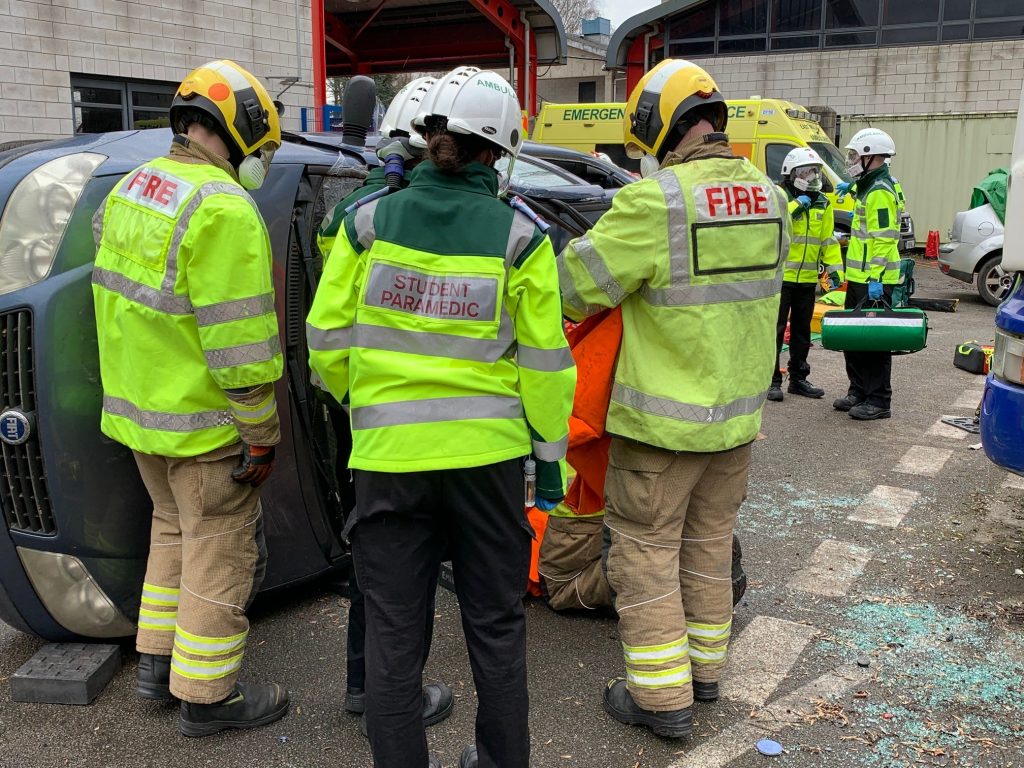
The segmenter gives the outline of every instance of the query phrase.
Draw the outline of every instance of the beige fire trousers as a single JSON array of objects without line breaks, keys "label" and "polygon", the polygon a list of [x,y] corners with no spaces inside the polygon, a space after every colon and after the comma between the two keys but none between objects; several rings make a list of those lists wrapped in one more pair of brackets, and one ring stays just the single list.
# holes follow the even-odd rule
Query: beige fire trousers
[{"label": "beige fire trousers", "polygon": [[692,705],[692,681],[714,682],[720,679],[731,628],[732,607],[731,556],[733,528],[739,506],[745,497],[751,453],[750,444],[720,453],[675,453],[621,439],[612,439],[606,486],[606,526],[610,529],[611,545],[607,562],[608,579],[614,592],[629,689],[639,707],[656,711],[672,711]]},{"label": "beige fire trousers", "polygon": [[230,473],[239,463],[242,447],[239,443],[192,458],[173,458],[135,453],[136,462],[154,506],[149,557],[142,596],[136,647],[142,653],[171,656],[170,693],[183,700],[200,704],[217,702],[231,694],[241,666],[249,625],[244,611],[262,581],[266,557],[258,490],[232,481]]},{"label": "beige fire trousers", "polygon": [[611,606],[610,590],[601,563],[604,523],[603,515],[580,517],[550,515],[540,548],[538,569],[544,583],[549,606],[555,610],[577,610],[606,608]]}]

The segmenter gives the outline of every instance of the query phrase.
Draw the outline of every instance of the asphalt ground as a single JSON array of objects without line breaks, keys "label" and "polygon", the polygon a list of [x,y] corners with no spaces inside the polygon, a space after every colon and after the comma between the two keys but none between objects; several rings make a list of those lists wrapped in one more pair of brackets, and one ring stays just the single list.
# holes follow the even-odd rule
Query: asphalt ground
[{"label": "asphalt ground", "polygon": [[[812,401],[788,395],[782,404],[768,403],[739,525],[751,587],[735,612],[733,648],[720,702],[695,707],[695,732],[688,742],[667,741],[614,722],[602,711],[601,692],[606,680],[624,672],[614,620],[554,614],[538,601],[528,605],[533,764],[539,768],[750,768],[770,765],[884,768],[922,765],[1007,767],[1024,765],[1024,580],[1021,576],[1024,491],[1003,486],[1010,478],[970,447],[979,438],[934,426],[942,415],[971,415],[984,380],[952,367],[953,348],[963,340],[991,340],[994,312],[967,286],[942,276],[932,263],[917,264],[918,296],[962,299],[956,314],[931,313],[928,350],[894,359],[894,416],[888,421],[861,424],[830,408],[832,399],[846,392],[842,356],[814,347],[811,380],[827,389],[825,400]],[[253,766],[361,768],[372,764],[356,718],[342,712],[346,601],[323,586],[314,585],[256,603],[244,678],[287,683],[294,703],[287,719],[263,729],[189,741],[177,733],[175,708],[137,701],[132,692],[137,657],[126,644],[123,669],[92,706],[82,707],[11,703],[6,680],[42,643],[0,625],[0,766]],[[454,596],[442,590],[427,678],[451,683],[458,697],[453,717],[428,731],[431,748],[451,767],[472,735],[474,693]],[[765,736],[778,740],[785,752],[774,759],[760,755],[753,745]]]}]

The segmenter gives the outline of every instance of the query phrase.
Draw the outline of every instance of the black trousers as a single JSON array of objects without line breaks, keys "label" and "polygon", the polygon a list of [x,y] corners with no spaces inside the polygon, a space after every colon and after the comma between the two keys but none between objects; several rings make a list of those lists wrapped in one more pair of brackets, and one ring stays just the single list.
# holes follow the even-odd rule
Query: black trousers
[{"label": "black trousers", "polygon": [[772,379],[773,385],[781,385],[782,381],[778,358],[781,353],[787,321],[789,322],[790,331],[788,373],[791,379],[798,380],[806,379],[810,371],[807,359],[811,343],[811,322],[813,315],[815,301],[816,283],[797,283],[783,282],[781,290],[779,312],[777,324],[777,357]]},{"label": "black trousers", "polygon": [[[350,573],[349,586],[350,606],[348,616],[346,667],[347,671],[346,684],[349,688],[366,689],[366,679],[365,651],[366,643],[366,616],[365,599],[358,582],[356,570],[354,567]],[[432,641],[435,610],[435,593],[430,592],[423,646],[423,664],[428,659]],[[436,589],[437,578],[433,582]]]},{"label": "black trousers", "polygon": [[[845,352],[846,369],[850,383],[848,392],[849,398],[889,410],[891,404],[891,376],[892,354],[888,352]],[[847,287],[845,308],[854,308],[867,294],[868,284],[849,282]],[[893,286],[885,285],[884,292],[886,299],[891,302]]]},{"label": "black trousers", "polygon": [[355,567],[366,605],[366,716],[375,768],[419,768],[427,765],[428,755],[422,716],[423,641],[440,563],[446,554],[450,555],[478,701],[475,736],[480,768],[529,768],[529,746],[525,616],[522,601],[528,577],[532,531],[525,517],[522,463],[519,458],[477,468],[408,473],[355,472],[357,516],[351,535]]}]

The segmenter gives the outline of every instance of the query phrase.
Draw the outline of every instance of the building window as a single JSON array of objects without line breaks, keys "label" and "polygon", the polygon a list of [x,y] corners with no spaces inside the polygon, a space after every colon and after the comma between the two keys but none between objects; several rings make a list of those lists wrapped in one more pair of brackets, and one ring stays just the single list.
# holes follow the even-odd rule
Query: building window
[{"label": "building window", "polygon": [[821,0],[773,0],[772,7],[772,24],[771,29],[772,33],[783,32],[816,32],[820,30],[821,22]]},{"label": "building window", "polygon": [[123,130],[167,127],[169,110],[177,85],[155,81],[137,81],[108,79],[71,75],[71,82],[75,129],[75,133],[92,133]]},{"label": "building window", "polygon": [[596,102],[597,85],[597,81],[581,81],[578,85],[578,103],[589,103]]},{"label": "building window", "polygon": [[675,58],[828,48],[910,45],[983,39],[1024,37],[1024,0],[716,0],[666,19],[667,39],[659,50]]}]

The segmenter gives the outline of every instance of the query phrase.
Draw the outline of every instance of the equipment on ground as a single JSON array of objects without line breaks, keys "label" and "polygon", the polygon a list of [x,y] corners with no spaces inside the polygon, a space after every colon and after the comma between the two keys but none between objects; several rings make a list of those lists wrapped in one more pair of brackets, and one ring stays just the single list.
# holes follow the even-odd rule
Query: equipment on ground
[{"label": "equipment on ground", "polygon": [[953,363],[955,367],[968,372],[981,375],[986,375],[990,369],[994,352],[994,345],[983,344],[975,340],[958,345],[954,352]]}]

